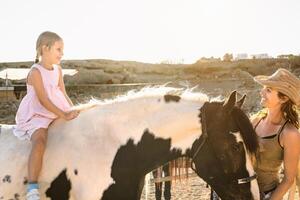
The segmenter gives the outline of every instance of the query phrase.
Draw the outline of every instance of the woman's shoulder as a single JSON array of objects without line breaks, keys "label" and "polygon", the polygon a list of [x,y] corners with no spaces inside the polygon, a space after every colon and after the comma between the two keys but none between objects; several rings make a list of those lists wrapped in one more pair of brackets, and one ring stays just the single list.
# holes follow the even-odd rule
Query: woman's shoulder
[{"label": "woman's shoulder", "polygon": [[299,131],[293,124],[289,123],[287,123],[284,128],[283,131],[284,134],[292,134],[299,135],[300,137],[300,133]]},{"label": "woman's shoulder", "polygon": [[300,133],[298,129],[292,124],[291,123],[287,123],[282,131],[282,137],[284,141],[291,142],[295,140],[298,140],[300,144]]}]

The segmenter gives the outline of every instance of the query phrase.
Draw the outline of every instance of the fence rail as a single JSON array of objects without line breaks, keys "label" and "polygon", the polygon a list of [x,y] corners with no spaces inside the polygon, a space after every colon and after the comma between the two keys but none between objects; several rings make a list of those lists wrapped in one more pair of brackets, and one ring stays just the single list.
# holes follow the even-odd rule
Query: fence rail
[{"label": "fence rail", "polygon": [[192,172],[191,172],[187,174],[184,174],[172,176],[161,177],[155,178],[150,179],[150,183],[154,183],[165,182],[170,181],[183,180],[187,178],[187,177],[189,178],[194,177],[198,177],[198,175],[196,173]]}]

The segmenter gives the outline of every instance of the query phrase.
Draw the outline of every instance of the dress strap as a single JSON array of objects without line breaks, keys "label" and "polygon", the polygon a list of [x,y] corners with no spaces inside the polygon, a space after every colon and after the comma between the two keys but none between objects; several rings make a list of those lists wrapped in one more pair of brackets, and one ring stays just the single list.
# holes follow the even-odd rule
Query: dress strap
[{"label": "dress strap", "polygon": [[257,127],[261,121],[262,121],[263,117],[259,119],[259,120],[254,127],[254,129],[255,131]]},{"label": "dress strap", "polygon": [[286,120],[284,124],[282,125],[277,134],[280,135],[284,128],[286,124],[287,124],[289,120]]},{"label": "dress strap", "polygon": [[279,146],[283,149],[283,146],[281,146],[280,141],[280,136],[285,126],[289,121],[290,120],[286,120],[284,124],[282,125],[277,134],[278,138],[277,136]]}]

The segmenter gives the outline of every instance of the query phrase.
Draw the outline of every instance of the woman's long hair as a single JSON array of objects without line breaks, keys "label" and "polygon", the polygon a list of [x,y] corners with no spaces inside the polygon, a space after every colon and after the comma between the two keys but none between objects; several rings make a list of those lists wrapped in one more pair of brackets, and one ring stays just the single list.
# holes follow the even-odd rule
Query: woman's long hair
[{"label": "woman's long hair", "polygon": [[[287,120],[298,129],[299,129],[299,114],[297,110],[297,106],[289,99],[288,101],[282,104],[281,111],[283,112],[284,116],[285,119]],[[280,92],[278,92],[278,97],[282,99],[287,96]]]}]

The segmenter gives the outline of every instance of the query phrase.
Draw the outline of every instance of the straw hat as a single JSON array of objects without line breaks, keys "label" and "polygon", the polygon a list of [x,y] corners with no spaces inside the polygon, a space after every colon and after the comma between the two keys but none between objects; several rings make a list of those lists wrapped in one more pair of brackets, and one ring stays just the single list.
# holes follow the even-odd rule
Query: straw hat
[{"label": "straw hat", "polygon": [[257,76],[254,77],[254,80],[260,84],[266,86],[273,88],[287,96],[298,106],[300,106],[300,81],[297,77],[287,70],[282,68],[280,68],[274,73],[270,76],[265,76],[261,75]]}]

